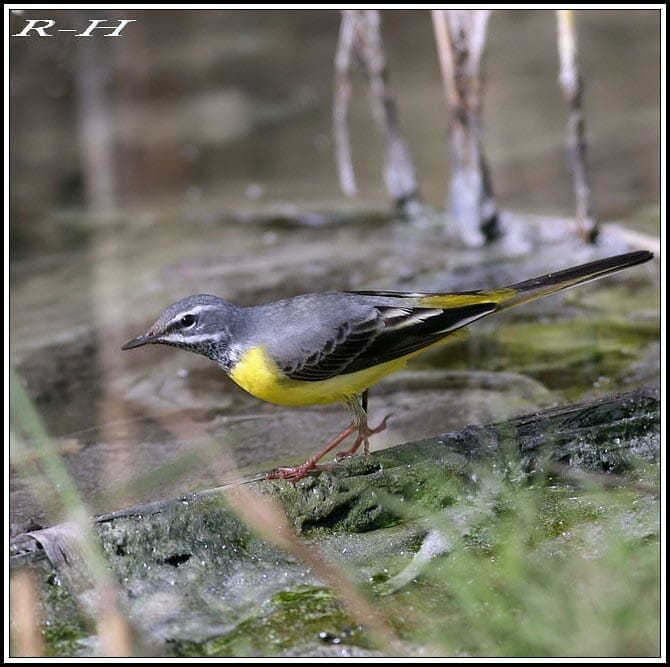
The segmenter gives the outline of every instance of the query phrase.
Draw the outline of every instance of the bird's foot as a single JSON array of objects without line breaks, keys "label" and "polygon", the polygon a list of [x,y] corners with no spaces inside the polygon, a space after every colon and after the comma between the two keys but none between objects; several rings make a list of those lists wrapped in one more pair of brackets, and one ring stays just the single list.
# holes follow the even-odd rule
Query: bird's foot
[{"label": "bird's foot", "polygon": [[364,446],[364,453],[369,454],[369,437],[372,435],[382,431],[386,428],[387,420],[393,415],[388,413],[377,427],[372,428],[365,424],[361,427],[359,427],[359,432],[356,440],[351,448],[343,452],[338,453],[336,457],[338,461],[347,457],[353,456],[362,443]]},{"label": "bird's foot", "polygon": [[350,426],[333,439],[319,452],[300,465],[295,467],[291,467],[279,468],[272,472],[266,475],[266,479],[288,479],[294,484],[312,470],[319,470],[329,469],[334,464],[317,465],[319,460],[353,433],[356,429],[356,424],[351,424]]},{"label": "bird's foot", "polygon": [[351,425],[327,444],[322,450],[299,466],[278,468],[266,475],[266,479],[287,479],[294,484],[302,478],[309,472],[316,470],[329,470],[336,464],[318,464],[319,460],[338,445],[358,428],[358,436],[352,447],[344,452],[337,454],[336,458],[337,462],[344,458],[352,456],[363,443],[365,455],[369,453],[369,436],[382,431],[386,428],[387,421],[392,415],[388,414],[377,427],[372,428],[365,424],[361,426]]},{"label": "bird's foot", "polygon": [[265,475],[265,479],[286,479],[290,481],[294,484],[307,474],[309,472],[327,470],[331,469],[336,464],[319,464],[313,463],[309,466],[311,459],[300,465],[293,467],[280,467]]}]

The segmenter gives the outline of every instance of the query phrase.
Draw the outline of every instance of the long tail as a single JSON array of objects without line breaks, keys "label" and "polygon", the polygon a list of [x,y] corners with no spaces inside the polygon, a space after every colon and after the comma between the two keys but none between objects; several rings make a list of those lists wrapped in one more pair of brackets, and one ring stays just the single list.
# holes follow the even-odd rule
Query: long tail
[{"label": "long tail", "polygon": [[546,296],[573,286],[595,280],[620,270],[646,262],[653,258],[653,253],[646,251],[637,251],[606,258],[520,282],[510,286],[506,289],[513,290],[514,294],[502,299],[499,303],[498,310],[505,309]]},{"label": "long tail", "polygon": [[[654,256],[648,251],[639,251],[607,258],[520,282],[500,289],[450,293],[382,292],[374,291],[354,292],[354,294],[383,298],[379,306],[385,325],[380,334],[376,329],[374,336],[366,341],[365,347],[347,366],[346,373],[351,373],[393,360],[416,354],[428,347],[443,342],[461,328],[488,315],[515,306],[650,260]],[[389,297],[397,301],[397,305],[387,301]]]},{"label": "long tail", "polygon": [[411,295],[416,299],[418,305],[442,308],[452,308],[477,305],[485,302],[497,304],[494,311],[498,312],[560,291],[573,286],[594,280],[615,272],[647,261],[653,258],[653,253],[646,251],[637,251],[606,258],[556,272],[547,274],[498,289],[445,294],[415,293]]}]

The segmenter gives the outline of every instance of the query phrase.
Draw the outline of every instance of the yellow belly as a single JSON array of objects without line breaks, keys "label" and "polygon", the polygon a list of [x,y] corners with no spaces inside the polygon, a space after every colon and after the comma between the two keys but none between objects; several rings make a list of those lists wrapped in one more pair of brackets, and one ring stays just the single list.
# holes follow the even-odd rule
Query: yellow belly
[{"label": "yellow belly", "polygon": [[300,381],[286,378],[261,347],[257,347],[246,352],[230,373],[230,377],[241,387],[256,397],[272,403],[289,406],[298,406],[329,403],[339,401],[351,396],[359,394],[385,376],[403,367],[411,355],[390,361],[371,368],[319,381]]}]

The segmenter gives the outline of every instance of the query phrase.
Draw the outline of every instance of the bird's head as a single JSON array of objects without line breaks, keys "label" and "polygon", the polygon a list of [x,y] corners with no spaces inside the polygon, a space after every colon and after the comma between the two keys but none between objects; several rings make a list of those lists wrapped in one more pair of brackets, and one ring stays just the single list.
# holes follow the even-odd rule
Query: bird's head
[{"label": "bird's head", "polygon": [[218,297],[204,294],[189,296],[169,306],[163,312],[145,333],[125,343],[121,349],[128,350],[148,344],[163,344],[177,347],[207,356],[218,361],[230,342],[230,328],[231,320],[238,307],[231,304]]}]

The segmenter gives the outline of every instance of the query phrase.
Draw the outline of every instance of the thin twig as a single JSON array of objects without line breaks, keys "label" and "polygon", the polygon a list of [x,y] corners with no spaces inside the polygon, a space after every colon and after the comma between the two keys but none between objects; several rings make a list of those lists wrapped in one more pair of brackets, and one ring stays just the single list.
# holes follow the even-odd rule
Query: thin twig
[{"label": "thin twig", "polygon": [[[107,563],[91,531],[89,511],[83,502],[64,462],[57,452],[42,423],[38,414],[13,369],[10,373],[11,411],[13,450],[19,454],[29,475],[49,483],[43,486],[58,490],[57,501],[71,520],[72,530],[69,537],[76,536],[71,540],[79,554],[76,581],[72,582],[75,587],[82,584],[85,577],[94,589],[95,595],[88,597],[87,611],[96,624],[101,650],[105,656],[119,657],[131,655],[130,629],[127,620],[120,610],[118,586],[112,577]],[[26,450],[36,449],[40,456],[34,458],[26,455]],[[35,463],[39,458],[42,468],[38,469]]]},{"label": "thin twig", "polygon": [[383,136],[385,151],[383,174],[386,187],[396,206],[405,211],[416,210],[420,197],[414,164],[408,146],[400,130],[395,100],[388,83],[388,71],[382,43],[379,12],[375,10],[344,10],[342,18],[335,63],[335,89],[333,119],[334,137],[339,176],[343,191],[348,195],[355,194],[356,188],[353,172],[347,123],[351,89],[350,75],[352,59],[360,64],[367,78],[373,116]]},{"label": "thin twig", "polygon": [[34,575],[27,569],[22,569],[11,577],[10,586],[10,616],[12,623],[12,652],[14,657],[27,658],[36,658],[44,655],[44,649],[39,627],[38,600]]},{"label": "thin twig", "polygon": [[334,142],[338,172],[341,188],[346,196],[354,196],[357,190],[351,155],[351,149],[348,128],[348,115],[350,103],[351,91],[350,69],[355,38],[355,27],[356,21],[355,12],[351,10],[344,10],[342,16],[335,60],[335,70],[333,116],[333,124]]},{"label": "thin twig", "polygon": [[481,65],[486,39],[490,10],[434,10],[432,16],[441,70],[449,111],[449,148],[452,165],[448,199],[449,210],[466,245],[480,245],[497,237],[498,233],[497,214],[487,160],[484,153],[481,111],[482,103],[482,69]]},{"label": "thin twig", "polygon": [[585,135],[585,120],[582,101],[583,93],[583,80],[578,63],[578,51],[573,10],[557,10],[558,46],[560,62],[559,81],[568,105],[567,134],[566,138],[568,162],[573,178],[573,186],[576,202],[576,216],[580,229],[580,234],[585,241],[593,242],[597,238],[599,230],[592,211],[591,192],[586,163],[587,142]]}]

